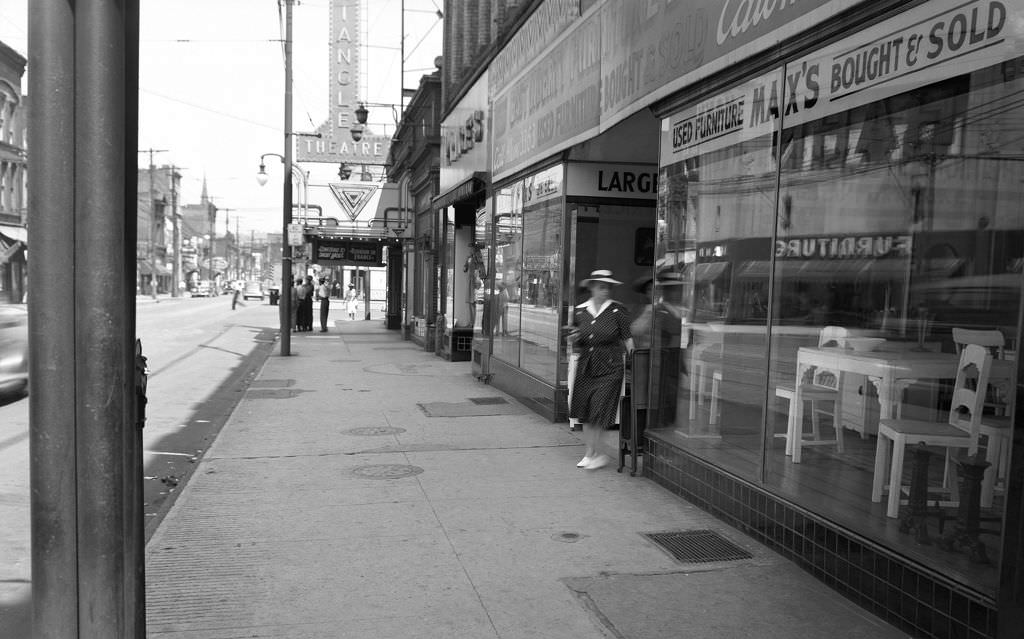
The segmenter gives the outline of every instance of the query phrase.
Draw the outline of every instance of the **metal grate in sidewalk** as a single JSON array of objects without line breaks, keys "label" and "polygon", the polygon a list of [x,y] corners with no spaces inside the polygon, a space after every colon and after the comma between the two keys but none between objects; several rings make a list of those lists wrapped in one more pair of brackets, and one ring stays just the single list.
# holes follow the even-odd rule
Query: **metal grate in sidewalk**
[{"label": "metal grate in sidewalk", "polygon": [[725,561],[733,561],[752,558],[751,553],[737,546],[714,531],[708,530],[691,530],[655,533],[641,533],[646,537],[665,550],[680,562],[689,563],[701,563]]},{"label": "metal grate in sidewalk", "polygon": [[508,402],[505,398],[497,396],[492,396],[488,397],[474,397],[468,398],[469,401],[479,405],[488,405],[507,404]]}]

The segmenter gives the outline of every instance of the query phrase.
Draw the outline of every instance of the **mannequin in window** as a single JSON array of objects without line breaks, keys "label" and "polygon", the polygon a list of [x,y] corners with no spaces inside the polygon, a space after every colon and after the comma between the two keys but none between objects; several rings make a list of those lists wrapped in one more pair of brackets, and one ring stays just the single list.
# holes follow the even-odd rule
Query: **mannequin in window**
[{"label": "mannequin in window", "polygon": [[478,242],[468,244],[471,251],[464,264],[463,271],[466,275],[467,289],[467,295],[466,302],[469,306],[469,326],[475,326],[476,298],[477,291],[483,287],[486,274],[484,260],[482,253],[483,244]]}]

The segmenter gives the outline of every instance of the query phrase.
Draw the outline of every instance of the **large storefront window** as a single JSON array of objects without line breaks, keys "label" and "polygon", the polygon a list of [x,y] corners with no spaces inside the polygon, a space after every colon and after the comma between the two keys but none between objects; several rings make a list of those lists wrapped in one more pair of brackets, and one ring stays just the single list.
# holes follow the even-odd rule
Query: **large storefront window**
[{"label": "large storefront window", "polygon": [[[652,428],[702,459],[754,481],[817,514],[987,595],[996,593],[1013,411],[1024,258],[1024,162],[1020,162],[1024,129],[1024,60],[996,40],[1018,38],[995,11],[986,30],[974,31],[952,3],[924,3],[902,15],[670,117],[662,151],[656,296],[665,307],[663,330],[654,332]],[[948,528],[971,491],[979,491],[980,505],[971,516],[984,522],[973,553],[955,545],[917,543],[913,528],[902,524],[914,489],[934,537],[941,520]],[[955,381],[965,343],[982,345],[992,358],[975,428],[949,424]],[[940,19],[945,27],[912,59],[905,48],[893,56],[893,43]],[[966,388],[978,373],[970,367]]]},{"label": "large storefront window", "polygon": [[521,183],[517,183],[498,189],[495,194],[495,240],[494,287],[505,294],[505,308],[500,312],[501,318],[500,323],[505,326],[494,337],[492,349],[493,356],[515,366],[519,366],[520,304],[520,283],[522,274],[522,261],[523,221]]},{"label": "large storefront window", "polygon": [[475,308],[473,328],[474,332],[474,340],[482,339],[497,331],[507,309],[507,301],[500,298],[495,290],[487,288],[491,279],[489,275],[492,268],[493,240],[491,236],[492,225],[489,207],[480,207],[475,213],[474,248],[480,252],[475,256],[476,264],[481,270],[479,287],[475,293],[473,302]]},{"label": "large storefront window", "polygon": [[496,219],[497,247],[495,258],[495,287],[499,301],[497,326],[494,332],[494,355],[548,383],[555,383],[558,360],[559,336],[559,312],[563,243],[563,204],[561,186],[564,167],[557,165],[497,191]]},{"label": "large storefront window", "polygon": [[[768,289],[766,271],[758,274],[743,270],[748,263],[767,263],[771,254],[771,230],[775,205],[776,173],[773,160],[772,127],[727,143],[695,145],[676,154],[683,159],[662,171],[659,213],[659,254],[654,292],[657,304],[651,346],[660,353],[653,372],[660,392],[651,424],[670,429],[688,446],[731,471],[747,478],[758,478],[761,462],[761,415],[763,407]],[[688,120],[696,126],[703,111],[736,102],[751,90],[753,83],[736,88],[721,100],[698,108]]]}]

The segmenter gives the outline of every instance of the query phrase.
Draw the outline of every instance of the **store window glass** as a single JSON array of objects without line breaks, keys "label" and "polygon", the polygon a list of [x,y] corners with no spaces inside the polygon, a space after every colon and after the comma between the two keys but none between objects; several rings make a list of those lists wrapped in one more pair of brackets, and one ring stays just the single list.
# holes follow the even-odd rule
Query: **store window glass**
[{"label": "store window glass", "polygon": [[563,167],[558,165],[528,178],[524,184],[523,233],[523,261],[520,296],[521,300],[521,368],[546,382],[555,383],[558,361],[560,317],[559,313],[563,244],[563,209],[561,190]]},{"label": "store window glass", "polygon": [[[808,399],[797,412],[791,402],[780,402],[769,415],[768,433],[790,435],[769,439],[768,483],[861,533],[899,545],[899,550],[980,590],[994,594],[997,585],[999,534],[978,535],[987,562],[939,545],[922,546],[900,528],[898,516],[907,514],[911,486],[922,488],[934,528],[942,516],[952,520],[965,493],[980,483],[981,507],[977,513],[999,531],[1008,458],[999,452],[1009,442],[1020,318],[1021,267],[1024,262],[1024,165],[1019,161],[1024,129],[1022,59],[991,65],[992,53],[962,58],[922,80],[850,101],[847,109],[785,124],[780,147],[780,202],[775,250],[771,387],[806,385]],[[960,355],[965,342],[980,344],[993,356],[978,436],[957,428],[958,444],[949,448],[937,438],[947,425]],[[973,480],[965,466],[948,462],[976,449],[992,465]],[[908,447],[900,446],[898,436],[909,431]]]},{"label": "store window glass", "polygon": [[456,287],[460,285],[466,277],[462,274],[458,258],[453,207],[447,207],[439,212],[439,224],[443,234],[443,240],[442,249],[445,257],[440,261],[443,265],[443,276],[441,280],[441,296],[438,323],[446,333],[450,332],[457,320]]},{"label": "store window glass", "polygon": [[495,234],[494,257],[494,288],[505,293],[505,306],[498,323],[506,327],[493,335],[492,355],[514,366],[519,366],[519,341],[520,331],[523,252],[523,225],[522,182],[517,182],[497,190],[494,198],[495,204],[494,227]]},{"label": "store window glass", "polygon": [[735,117],[755,87],[769,83],[777,74],[738,87],[669,119],[675,141],[672,149],[663,149],[663,169],[660,176],[652,340],[652,396],[649,428],[662,429],[661,436],[741,476],[759,480],[762,464],[762,425],[767,347],[768,272],[746,269],[750,263],[767,263],[771,255],[777,173],[773,156],[773,126],[746,129]]},{"label": "store window glass", "polygon": [[489,207],[481,207],[475,212],[474,247],[479,247],[479,253],[477,257],[477,264],[480,269],[480,286],[476,289],[473,301],[474,309],[473,320],[474,340],[485,338],[500,330],[500,325],[503,318],[507,326],[507,295],[503,298],[497,294],[497,288],[491,288],[493,283],[490,273],[493,268],[492,257],[494,247],[491,232],[492,225]]}]

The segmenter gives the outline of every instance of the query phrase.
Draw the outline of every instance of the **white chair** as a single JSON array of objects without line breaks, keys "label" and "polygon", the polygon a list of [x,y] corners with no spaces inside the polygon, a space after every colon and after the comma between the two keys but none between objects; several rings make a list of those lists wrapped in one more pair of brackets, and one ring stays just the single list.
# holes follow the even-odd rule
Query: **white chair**
[{"label": "white chair", "polygon": [[[1005,479],[1009,461],[1010,418],[1005,416],[1010,413],[1012,396],[1010,380],[1002,379],[997,381],[992,375],[989,386],[990,392],[984,407],[990,408],[995,415],[983,415],[979,433],[986,438],[986,460],[992,464],[993,480],[984,482],[981,501],[983,507],[991,507],[993,500],[996,480]],[[976,344],[987,349],[996,361],[1006,359],[1005,338],[1002,332],[996,329],[986,330],[969,329],[954,327],[951,332],[958,355],[964,346],[970,344]]]},{"label": "white chair", "polygon": [[[888,484],[889,488],[887,516],[895,519],[898,515],[901,496],[904,459],[907,446],[924,445],[966,450],[969,455],[975,455],[978,449],[983,407],[992,361],[991,354],[979,345],[966,345],[962,350],[957,369],[948,421],[944,423],[897,418],[880,420],[878,434],[872,491],[872,502],[881,502],[886,478],[886,470],[889,466]],[[974,380],[973,386],[968,382]]]},{"label": "white chair", "polygon": [[[796,398],[796,384],[782,384],[776,387],[775,392],[776,396],[789,402],[786,435],[775,435],[786,438],[786,455],[792,455],[794,463],[800,463],[800,448],[805,445],[835,445],[838,452],[843,452],[843,436],[841,422],[839,374],[822,368],[812,372],[809,379],[801,380],[801,395],[804,401],[811,403],[811,419],[812,423],[811,440],[804,440],[803,426],[796,424],[796,413],[793,409],[793,403]],[[818,347],[833,346],[845,348],[849,331],[843,327],[826,326],[819,332]],[[835,433],[835,439],[821,440],[820,415],[823,413],[830,415]],[[831,403],[833,409],[829,412],[821,405],[826,402]]]},{"label": "white chair", "polygon": [[[720,407],[719,396],[722,379],[722,369],[723,345],[720,341],[699,345],[692,349],[692,356],[690,360],[690,400],[689,416],[690,420],[696,420],[698,408],[702,407],[706,401],[710,399],[709,414],[709,424],[717,424],[720,417]],[[709,393],[708,388],[709,377],[711,381]]]},{"label": "white chair", "polygon": [[[964,346],[968,344],[975,344],[986,348],[995,359],[1000,360],[1004,359],[1005,353],[1005,338],[999,330],[981,330],[967,329],[954,327],[951,331],[957,354],[960,354]],[[1009,394],[1007,389],[1003,388],[1002,384],[997,385],[994,380],[990,386],[993,395],[999,396],[989,396],[986,406],[998,414],[1005,414],[1007,406],[1005,396]]]},{"label": "white chair", "polygon": [[952,330],[952,336],[958,354],[960,354],[964,346],[970,344],[975,344],[984,347],[990,351],[994,358],[998,359],[1002,359],[1004,355],[1005,339],[1001,331],[997,330],[979,330],[954,327]]}]

